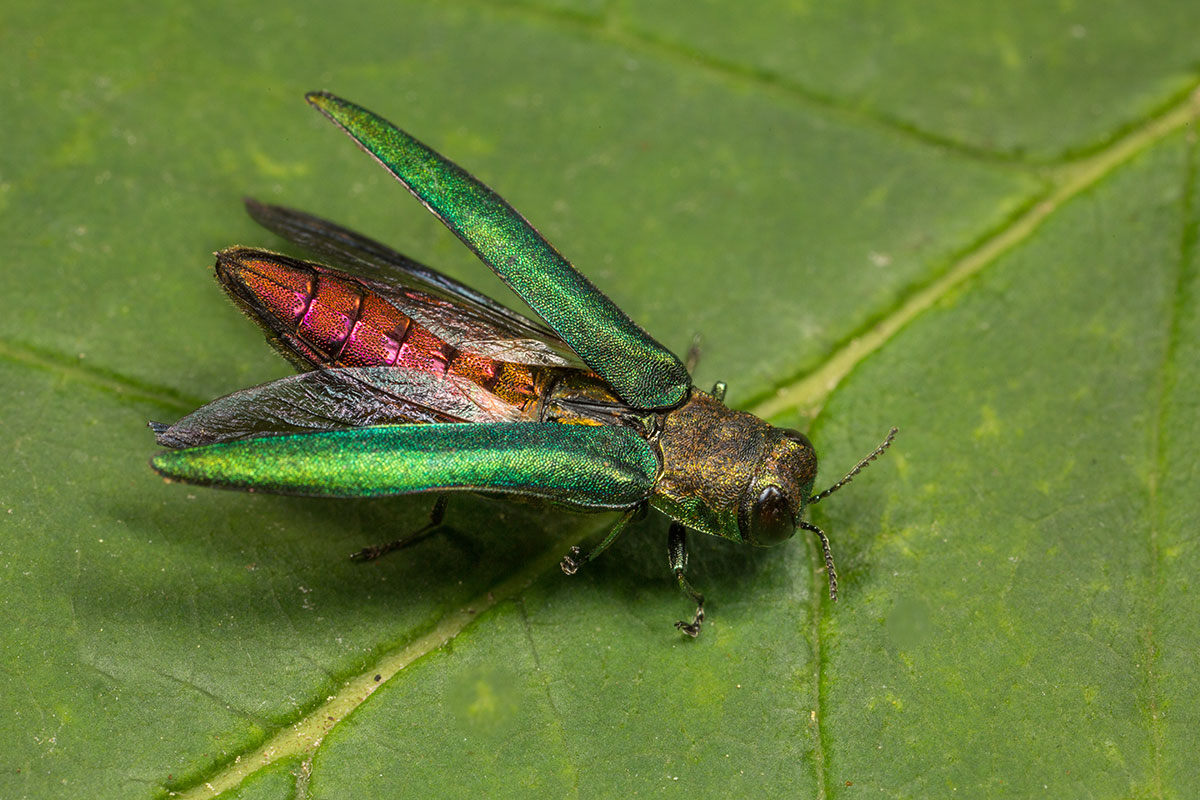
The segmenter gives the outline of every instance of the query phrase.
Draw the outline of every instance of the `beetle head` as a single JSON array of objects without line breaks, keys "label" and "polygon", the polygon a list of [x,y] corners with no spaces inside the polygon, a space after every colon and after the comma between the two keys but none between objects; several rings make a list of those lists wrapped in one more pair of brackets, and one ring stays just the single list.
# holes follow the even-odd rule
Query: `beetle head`
[{"label": "beetle head", "polygon": [[765,546],[779,544],[791,538],[799,527],[815,480],[817,465],[815,450],[807,437],[796,430],[772,428],[774,442],[757,471],[739,507],[738,524],[743,541],[752,545]]}]

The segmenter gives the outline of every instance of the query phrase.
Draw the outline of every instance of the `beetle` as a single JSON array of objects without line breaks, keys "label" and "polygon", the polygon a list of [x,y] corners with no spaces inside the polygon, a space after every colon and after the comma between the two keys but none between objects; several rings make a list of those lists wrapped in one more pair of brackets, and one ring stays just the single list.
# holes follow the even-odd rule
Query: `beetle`
[{"label": "beetle", "polygon": [[306,99],[389,171],[542,318],[539,323],[371,239],[303,212],[246,200],[248,213],[263,226],[341,267],[238,246],[217,253],[216,276],[223,288],[301,373],[216,399],[171,425],[150,422],[159,444],[171,448],[153,457],[152,468],[170,480],[254,491],[326,497],[357,497],[437,492],[429,524],[403,539],[354,554],[364,561],[424,539],[441,525],[448,491],[470,491],[537,498],[576,509],[621,512],[607,536],[587,554],[574,546],[560,564],[568,575],[607,549],[628,525],[652,507],[671,517],[667,551],[673,577],[697,606],[691,621],[677,621],[676,628],[694,638],[704,621],[704,597],[688,582],[686,538],[688,529],[758,546],[779,545],[801,528],[816,535],[822,545],[831,599],[837,600],[837,577],[828,537],[804,518],[805,510],[841,488],[891,445],[897,429],[832,487],[813,495],[818,459],[807,436],[724,406],[725,383],[706,393],[692,385],[688,367],[651,337],[574,267],[502,198],[466,171],[374,113],[329,93],[313,92]]}]

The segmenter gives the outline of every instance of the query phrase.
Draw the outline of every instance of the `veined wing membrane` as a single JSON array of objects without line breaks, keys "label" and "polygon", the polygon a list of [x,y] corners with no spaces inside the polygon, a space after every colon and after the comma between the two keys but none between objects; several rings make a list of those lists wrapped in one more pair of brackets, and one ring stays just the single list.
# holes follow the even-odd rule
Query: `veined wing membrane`
[{"label": "veined wing membrane", "polygon": [[473,288],[416,261],[377,241],[327,220],[292,208],[260,202],[246,197],[244,203],[248,214],[261,226],[296,244],[328,259],[331,264],[349,268],[352,273],[442,294],[460,299],[464,298],[503,317],[515,326],[524,326],[531,332],[550,332]]},{"label": "veined wing membrane", "polygon": [[579,358],[554,331],[507,308],[487,296],[376,241],[327,220],[297,210],[244,199],[247,212],[260,225],[324,259],[379,294],[404,313],[455,346],[486,357],[542,366],[583,366]]},{"label": "veined wing membrane", "polygon": [[466,378],[450,375],[436,376],[424,371],[397,367],[362,367],[319,370],[295,375],[230,394],[205,405],[171,425],[151,424],[160,446],[179,448],[278,434],[290,434],[405,423],[502,422],[532,421],[522,412]]}]

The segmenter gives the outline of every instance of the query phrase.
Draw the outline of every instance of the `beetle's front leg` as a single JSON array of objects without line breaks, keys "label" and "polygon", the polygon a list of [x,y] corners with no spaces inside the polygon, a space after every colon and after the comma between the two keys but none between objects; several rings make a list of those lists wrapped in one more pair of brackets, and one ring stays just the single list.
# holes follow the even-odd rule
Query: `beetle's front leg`
[{"label": "beetle's front leg", "polygon": [[367,547],[351,555],[352,560],[365,562],[375,560],[393,551],[410,546],[429,537],[441,527],[447,505],[447,496],[443,494],[438,496],[429,516],[429,521],[426,525],[409,535],[386,544]]},{"label": "beetle's front leg", "polygon": [[669,530],[668,539],[669,562],[682,591],[690,597],[698,605],[692,622],[677,621],[674,626],[684,633],[694,638],[699,634],[701,626],[704,620],[704,597],[692,587],[685,577],[687,562],[686,536],[687,530],[685,526],[677,522],[672,522]]},{"label": "beetle's front leg", "polygon": [[595,559],[613,544],[631,521],[639,520],[645,517],[649,506],[648,501],[643,501],[623,514],[618,520],[602,542],[586,555],[582,555],[582,550],[577,546],[572,546],[569,552],[560,562],[560,567],[566,575],[574,575],[579,567]]}]

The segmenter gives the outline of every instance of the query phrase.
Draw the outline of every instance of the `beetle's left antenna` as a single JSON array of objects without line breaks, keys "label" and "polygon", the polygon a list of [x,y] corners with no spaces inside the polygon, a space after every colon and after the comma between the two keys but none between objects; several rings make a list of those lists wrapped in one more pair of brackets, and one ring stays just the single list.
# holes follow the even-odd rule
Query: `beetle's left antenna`
[{"label": "beetle's left antenna", "polygon": [[858,462],[844,477],[832,486],[807,500],[807,504],[816,504],[846,485],[867,466],[889,448],[898,432],[898,428],[892,427],[883,442],[871,453]]}]

